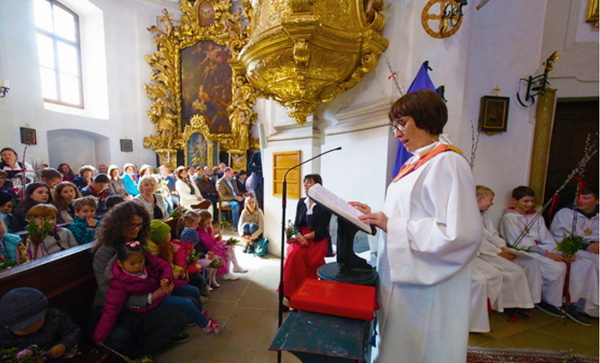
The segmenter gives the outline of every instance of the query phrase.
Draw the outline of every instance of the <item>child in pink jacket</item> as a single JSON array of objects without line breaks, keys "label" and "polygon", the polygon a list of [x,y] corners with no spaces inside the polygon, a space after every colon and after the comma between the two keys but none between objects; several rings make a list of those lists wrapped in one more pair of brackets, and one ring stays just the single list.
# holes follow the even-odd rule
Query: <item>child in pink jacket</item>
[{"label": "child in pink jacket", "polygon": [[121,311],[130,295],[140,295],[149,294],[150,304],[145,308],[131,307],[132,311],[142,313],[162,304],[184,311],[192,322],[201,327],[206,334],[217,334],[221,333],[221,327],[204,312],[198,308],[200,299],[199,291],[196,287],[189,285],[183,285],[175,288],[172,269],[169,263],[147,252],[138,240],[122,244],[117,253],[117,260],[112,269],[112,277],[109,283],[109,289],[107,293],[102,315],[94,331],[93,340],[99,343],[104,342],[109,337]]}]

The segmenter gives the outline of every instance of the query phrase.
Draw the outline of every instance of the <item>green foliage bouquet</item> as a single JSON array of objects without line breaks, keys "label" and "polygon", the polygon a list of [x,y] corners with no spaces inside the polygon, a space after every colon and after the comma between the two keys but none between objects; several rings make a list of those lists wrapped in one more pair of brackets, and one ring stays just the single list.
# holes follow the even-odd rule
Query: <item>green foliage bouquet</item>
[{"label": "green foliage bouquet", "polygon": [[288,220],[288,222],[287,226],[285,230],[286,238],[289,239],[294,237],[296,233],[294,226],[294,225],[291,220]]},{"label": "green foliage bouquet", "polygon": [[569,234],[562,239],[557,245],[556,250],[562,252],[565,257],[570,259],[580,250],[587,246],[588,244],[583,237],[572,234]]},{"label": "green foliage bouquet", "polygon": [[38,252],[40,243],[50,234],[56,234],[56,226],[50,222],[49,218],[39,217],[30,218],[26,227],[28,234],[27,243],[25,247],[27,251],[30,251],[30,244],[33,243],[33,251],[30,257],[32,259],[36,259]]}]

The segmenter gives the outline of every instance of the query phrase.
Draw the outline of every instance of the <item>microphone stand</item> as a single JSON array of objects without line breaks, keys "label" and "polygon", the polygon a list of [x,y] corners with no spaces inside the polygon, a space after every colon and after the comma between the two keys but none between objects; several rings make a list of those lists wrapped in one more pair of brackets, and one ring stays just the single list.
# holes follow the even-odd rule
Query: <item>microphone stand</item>
[{"label": "microphone stand", "polygon": [[[341,150],[342,146],[326,151],[300,163],[288,169],[284,174],[282,190],[282,217],[281,240],[281,248],[280,271],[279,294],[278,324],[278,328],[282,326],[283,312],[284,285],[283,280],[284,258],[285,244],[285,225],[286,217],[287,195],[287,177],[290,171],[298,167],[324,155],[331,152]],[[278,350],[278,357],[277,362],[281,363],[281,350]]]}]

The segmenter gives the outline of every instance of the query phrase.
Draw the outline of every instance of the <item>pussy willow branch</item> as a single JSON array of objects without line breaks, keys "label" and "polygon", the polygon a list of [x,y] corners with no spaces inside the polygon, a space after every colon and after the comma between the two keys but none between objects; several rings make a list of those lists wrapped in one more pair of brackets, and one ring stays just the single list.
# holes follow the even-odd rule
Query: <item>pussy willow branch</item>
[{"label": "pussy willow branch", "polygon": [[[582,157],[570,174],[567,177],[565,181],[555,192],[552,196],[558,195],[576,175],[583,174],[585,170],[586,165],[592,157],[594,155],[598,152],[598,132],[595,135],[594,141],[590,141],[591,136],[589,133],[587,136]],[[527,224],[517,239],[511,247],[517,246],[527,233],[527,232],[540,216],[543,212],[552,202],[552,197],[543,206],[541,210],[535,215],[531,222]]]},{"label": "pussy willow branch", "polygon": [[472,120],[470,120],[471,128],[471,148],[470,161],[470,165],[471,169],[473,169],[476,156],[476,153],[480,136],[480,133],[478,129],[476,129],[474,124]]}]

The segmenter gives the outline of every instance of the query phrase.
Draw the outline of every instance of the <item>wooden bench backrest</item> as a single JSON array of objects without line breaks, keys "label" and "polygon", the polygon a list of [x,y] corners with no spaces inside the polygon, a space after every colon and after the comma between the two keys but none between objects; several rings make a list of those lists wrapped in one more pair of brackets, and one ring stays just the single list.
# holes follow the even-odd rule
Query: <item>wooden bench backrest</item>
[{"label": "wooden bench backrest", "polygon": [[90,252],[93,244],[89,243],[58,252],[6,270],[0,271],[0,297],[12,289],[19,287],[31,287],[42,291],[48,299],[50,306],[65,311],[77,323],[84,328],[88,320],[94,296],[97,286],[92,267],[93,256]]}]

